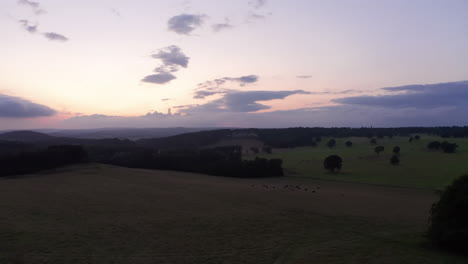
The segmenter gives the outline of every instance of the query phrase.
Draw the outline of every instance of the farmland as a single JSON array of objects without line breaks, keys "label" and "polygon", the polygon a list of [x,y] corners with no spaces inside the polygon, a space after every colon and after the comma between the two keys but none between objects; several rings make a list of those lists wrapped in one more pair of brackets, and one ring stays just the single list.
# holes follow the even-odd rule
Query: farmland
[{"label": "farmland", "polygon": [[242,179],[218,177],[187,173],[123,168],[97,164],[88,164],[61,168],[37,174],[0,179],[0,263],[236,263],[466,263],[467,258],[429,249],[424,243],[423,234],[427,225],[428,210],[436,197],[433,191],[318,180],[309,178],[291,177],[256,179]]},{"label": "farmland", "polygon": [[[430,189],[442,189],[460,175],[468,173],[468,140],[464,138],[458,139],[450,139],[422,136],[421,140],[415,140],[410,143],[407,137],[401,137],[378,139],[376,145],[369,144],[369,139],[364,137],[356,138],[337,138],[335,148],[328,148],[325,143],[331,138],[323,138],[317,147],[304,147],[288,149],[276,149],[273,154],[261,154],[262,157],[283,159],[283,165],[289,177],[303,177],[352,182]],[[438,151],[431,151],[427,149],[427,144],[435,140],[442,141],[447,140],[460,146],[456,153],[449,154]],[[326,156],[336,154],[343,158],[343,170],[339,173],[329,173],[323,169],[323,161]],[[401,162],[398,166],[390,165],[393,146],[400,146],[401,150],[400,158]],[[374,148],[381,145],[385,147],[385,151],[379,154],[374,153]],[[354,143],[352,147],[345,147],[346,140]],[[253,158],[252,154],[245,158]]]}]

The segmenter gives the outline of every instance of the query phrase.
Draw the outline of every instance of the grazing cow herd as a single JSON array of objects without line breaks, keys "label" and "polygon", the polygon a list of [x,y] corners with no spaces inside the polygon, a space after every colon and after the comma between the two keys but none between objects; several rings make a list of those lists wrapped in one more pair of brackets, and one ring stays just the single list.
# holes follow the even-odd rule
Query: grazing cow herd
[{"label": "grazing cow herd", "polygon": [[300,191],[302,191],[316,193],[321,188],[320,186],[312,187],[305,186],[301,185],[292,185],[288,184],[280,186],[273,185],[259,184],[252,184],[251,187],[252,188],[274,189],[281,190]]}]

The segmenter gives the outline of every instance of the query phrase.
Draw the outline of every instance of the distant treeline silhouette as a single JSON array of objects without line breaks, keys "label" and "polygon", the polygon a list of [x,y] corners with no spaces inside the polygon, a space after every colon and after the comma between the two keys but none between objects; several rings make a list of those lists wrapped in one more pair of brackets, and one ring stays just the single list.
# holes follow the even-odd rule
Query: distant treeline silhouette
[{"label": "distant treeline silhouette", "polygon": [[231,137],[235,134],[255,135],[257,139],[274,148],[288,148],[306,146],[315,146],[321,141],[322,137],[332,137],[337,138],[356,137],[379,138],[399,136],[408,137],[414,134],[422,134],[438,136],[445,138],[458,137],[456,138],[468,137],[468,127],[414,127],[392,128],[306,128],[298,127],[300,128],[270,129],[229,129],[189,133],[165,138],[143,139],[136,141],[139,144],[156,148],[192,148],[212,144],[223,139]]},{"label": "distant treeline silhouette", "polygon": [[106,146],[102,145],[90,146],[69,145],[51,146],[46,149],[19,153],[0,158],[0,176],[6,176],[30,173],[62,166],[84,162],[95,162],[133,168],[139,168],[182,171],[208,174],[220,176],[250,178],[255,177],[264,177],[283,176],[282,159],[270,159],[256,158],[252,160],[242,160],[242,150],[240,146],[221,147],[210,149],[187,149],[159,150],[144,148],[139,146],[117,145],[110,144]]},{"label": "distant treeline silhouette", "polygon": [[0,176],[7,176],[31,173],[43,170],[50,169],[62,166],[84,162],[86,159],[86,153],[82,146],[64,145],[59,145],[57,146],[51,146],[43,150],[23,152],[6,156],[0,157]]},{"label": "distant treeline silhouette", "polygon": [[242,150],[240,146],[228,146],[209,149],[189,149],[155,150],[140,148],[132,151],[114,152],[114,154],[108,156],[100,154],[94,157],[96,162],[132,168],[142,168],[164,170],[171,170],[201,173],[219,176],[236,177],[244,178],[263,177],[283,176],[282,160],[278,159],[272,159],[256,158],[252,160],[242,160]]}]

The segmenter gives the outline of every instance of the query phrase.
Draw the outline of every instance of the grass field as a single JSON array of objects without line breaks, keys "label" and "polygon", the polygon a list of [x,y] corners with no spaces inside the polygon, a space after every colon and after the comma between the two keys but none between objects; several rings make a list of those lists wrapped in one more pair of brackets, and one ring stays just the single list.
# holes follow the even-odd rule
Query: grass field
[{"label": "grass field", "polygon": [[184,173],[130,169],[94,164],[66,168],[35,175],[0,179],[0,264],[35,263],[59,264],[76,263],[133,263],[334,263],[467,263],[467,258],[429,249],[424,246],[422,235],[426,227],[429,207],[436,198],[433,191],[318,180],[307,178],[236,179]]},{"label": "grass field", "polygon": [[[468,139],[446,139],[423,136],[421,140],[416,140],[411,143],[408,142],[408,138],[378,139],[377,145],[371,145],[368,138],[352,138],[336,139],[337,145],[332,150],[324,145],[330,138],[324,138],[318,147],[309,147],[290,149],[278,149],[272,155],[261,154],[262,157],[283,159],[283,165],[288,176],[319,178],[333,180],[358,182],[385,185],[435,189],[442,189],[458,177],[468,173]],[[449,154],[427,150],[426,145],[433,140],[442,141],[446,140],[460,145],[456,153]],[[323,160],[330,154],[337,154],[343,158],[343,170],[335,175],[327,172],[323,169]],[[399,166],[392,166],[389,161],[392,155],[393,146],[401,146],[401,162]],[[385,151],[378,156],[374,151],[374,147],[380,145],[385,146]],[[353,146],[349,148],[345,146],[345,142],[349,140],[353,142]]]}]

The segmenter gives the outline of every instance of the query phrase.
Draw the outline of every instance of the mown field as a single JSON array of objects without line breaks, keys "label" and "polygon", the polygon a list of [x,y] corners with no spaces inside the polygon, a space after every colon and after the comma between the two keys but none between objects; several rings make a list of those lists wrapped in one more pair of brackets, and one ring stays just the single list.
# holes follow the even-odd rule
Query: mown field
[{"label": "mown field", "polygon": [[[458,177],[468,173],[468,139],[447,139],[423,136],[421,139],[408,142],[408,138],[397,137],[393,138],[377,139],[377,145],[371,145],[369,138],[338,138],[336,146],[331,149],[325,146],[329,139],[324,137],[317,147],[308,147],[289,149],[276,149],[272,155],[264,154],[259,155],[268,158],[283,158],[283,165],[288,176],[297,177],[306,177],[384,185],[399,186],[432,189],[442,189]],[[337,154],[343,158],[343,170],[339,173],[333,174],[323,170],[323,160],[330,154]],[[456,153],[448,154],[437,151],[429,151],[426,147],[428,143],[435,140],[457,143],[459,147]],[[391,165],[389,161],[392,155],[393,146],[401,146],[400,165],[396,166]],[[380,145],[384,146],[386,150],[379,155],[374,152],[374,148]],[[353,146],[349,148],[344,145],[347,140],[353,141]]]},{"label": "mown field", "polygon": [[177,172],[130,169],[94,164],[59,169],[39,174],[0,179],[0,264],[45,263],[49,264],[86,263],[256,263],[467,263],[467,258],[432,249],[425,245],[423,235],[427,225],[428,210],[436,197],[431,190],[399,188],[291,177],[260,179],[236,179]]}]

